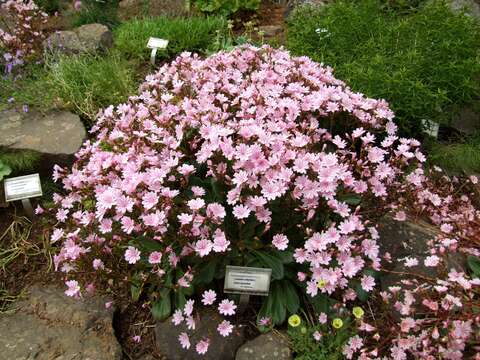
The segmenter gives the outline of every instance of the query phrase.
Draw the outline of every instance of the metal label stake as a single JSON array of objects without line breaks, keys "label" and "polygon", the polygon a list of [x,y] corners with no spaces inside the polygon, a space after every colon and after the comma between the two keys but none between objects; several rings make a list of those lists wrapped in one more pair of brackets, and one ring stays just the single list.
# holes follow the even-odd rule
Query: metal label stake
[{"label": "metal label stake", "polygon": [[150,37],[147,44],[147,47],[152,49],[151,54],[151,58],[150,58],[152,66],[153,65],[155,65],[156,55],[158,50],[165,50],[168,45],[169,41],[167,40],[158,38]]}]

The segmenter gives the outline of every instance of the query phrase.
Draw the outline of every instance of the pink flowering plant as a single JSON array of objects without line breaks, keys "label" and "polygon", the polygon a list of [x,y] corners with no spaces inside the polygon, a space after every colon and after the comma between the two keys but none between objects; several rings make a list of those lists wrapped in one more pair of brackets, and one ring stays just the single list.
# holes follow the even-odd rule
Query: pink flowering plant
[{"label": "pink flowering plant", "polygon": [[[69,296],[81,296],[99,286],[120,294],[128,286],[133,299],[149,302],[154,317],[165,319],[173,312],[173,322],[187,324],[190,331],[195,331],[194,301],[203,306],[215,306],[224,317],[235,315],[236,305],[231,299],[220,299],[217,292],[227,264],[272,268],[271,290],[258,312],[257,324],[266,328],[283,323],[288,315],[296,313],[303,302],[318,310],[340,303],[346,308],[366,299],[374,292],[382,266],[376,221],[387,212],[401,220],[410,203],[425,204],[417,208],[419,212],[427,212],[436,224],[447,215],[451,226],[461,226],[461,221],[478,221],[479,216],[467,199],[455,200],[455,211],[469,210],[464,216],[431,207],[439,195],[422,168],[425,159],[416,140],[399,137],[393,115],[386,101],[371,99],[352,91],[332,74],[332,70],[303,57],[291,57],[287,51],[263,47],[242,46],[230,52],[221,52],[204,60],[187,52],[146,78],[137,96],[132,96],[127,103],[104,109],[92,130],[94,138],[84,144],[71,171],[56,167],[54,177],[63,183],[66,195],[54,195],[56,224],[50,240],[61,248],[54,259],[56,268],[66,273]],[[372,339],[354,350],[364,356],[378,350]],[[226,317],[217,330],[226,336],[231,332],[233,324]],[[201,355],[208,350],[209,338],[194,345]],[[191,347],[189,334],[185,331],[179,340],[184,348]]]},{"label": "pink flowering plant", "polygon": [[0,17],[0,52],[1,56],[0,63],[5,67],[5,73],[10,73],[15,66],[23,65],[26,62],[41,55],[42,42],[45,38],[45,33],[42,26],[48,21],[48,15],[39,9],[33,1],[12,0],[8,0],[0,4],[0,10],[6,13],[5,17]]}]

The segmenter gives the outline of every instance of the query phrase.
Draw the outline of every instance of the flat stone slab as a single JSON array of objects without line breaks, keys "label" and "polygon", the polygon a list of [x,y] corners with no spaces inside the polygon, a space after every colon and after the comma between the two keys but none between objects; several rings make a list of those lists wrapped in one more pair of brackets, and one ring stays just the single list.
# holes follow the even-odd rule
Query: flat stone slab
[{"label": "flat stone slab", "polygon": [[51,112],[44,115],[37,112],[30,111],[25,113],[17,110],[5,110],[0,113],[0,146],[16,149],[24,149],[31,150],[46,154],[62,154],[73,155],[80,147],[86,135],[85,129],[80,119],[77,115],[65,111]]},{"label": "flat stone slab", "polygon": [[289,348],[287,340],[280,335],[269,333],[267,334],[263,334],[246,343],[239,348],[236,355],[235,360],[288,360],[293,359],[293,356],[290,348]]},{"label": "flat stone slab", "polygon": [[14,314],[0,315],[0,360],[120,360],[122,356],[122,350],[115,337],[112,325],[113,311],[105,309],[104,300],[99,298],[79,299],[66,298],[62,290],[51,287],[33,287],[27,300],[17,304],[18,309]]},{"label": "flat stone slab", "polygon": [[[223,319],[217,312],[207,311],[201,315],[201,319],[196,324],[196,329],[190,337],[191,347],[187,350],[181,348],[178,338],[181,332],[185,332],[190,335],[192,331],[187,330],[185,323],[176,327],[172,322],[172,318],[168,318],[166,321],[157,323],[155,329],[155,334],[157,350],[169,360],[194,360],[198,359],[211,360],[231,360],[235,359],[235,354],[239,346],[245,341],[244,334],[244,329],[235,326],[232,334],[227,337],[222,337],[217,330],[217,326]],[[196,352],[195,347],[196,343],[207,337],[211,340],[208,351],[205,355],[200,355]]]}]

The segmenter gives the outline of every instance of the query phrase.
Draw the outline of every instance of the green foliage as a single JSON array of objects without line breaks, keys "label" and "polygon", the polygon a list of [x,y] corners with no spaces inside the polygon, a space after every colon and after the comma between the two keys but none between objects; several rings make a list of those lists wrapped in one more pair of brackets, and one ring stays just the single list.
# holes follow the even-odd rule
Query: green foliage
[{"label": "green foliage", "polygon": [[46,85],[48,77],[48,70],[43,65],[31,64],[22,69],[22,75],[17,77],[9,76],[0,77],[0,110],[7,108],[13,105],[22,106],[24,104],[42,111],[44,111],[52,108],[54,96],[53,90]]},{"label": "green foliage", "polygon": [[149,37],[156,37],[169,40],[168,48],[164,51],[158,51],[156,57],[161,60],[169,59],[184,51],[203,52],[214,42],[218,32],[225,32],[226,22],[222,17],[206,17],[176,18],[159,17],[150,19],[132,20],[121,24],[114,32],[115,38],[115,47],[124,57],[136,59],[148,60],[150,56],[150,50],[146,47]]},{"label": "green foliage", "polygon": [[100,109],[111,105],[115,105],[125,101],[136,90],[135,82],[134,69],[128,61],[114,54],[110,54],[105,57],[86,55],[67,57],[61,57],[49,64],[50,71],[49,84],[63,104],[74,111],[92,121]]},{"label": "green foliage", "polygon": [[115,0],[106,0],[102,1],[92,0],[83,0],[81,9],[77,12],[75,14],[72,20],[72,26],[77,27],[83,25],[94,23],[99,23],[107,26],[112,29],[120,24],[117,14],[117,10],[118,2]]},{"label": "green foliage", "polygon": [[192,0],[188,2],[201,12],[210,13],[214,13],[223,15],[228,16],[233,14],[241,10],[246,10],[255,11],[259,8],[261,1],[259,0]]},{"label": "green foliage", "polygon": [[[320,325],[316,325],[303,321],[298,327],[289,327],[288,333],[292,350],[295,354],[295,359],[304,360],[340,360],[345,358],[341,350],[350,337],[354,335],[352,328],[349,322],[343,319],[344,324],[342,328],[338,329],[333,329],[330,324]],[[313,335],[317,330],[322,336],[320,341],[315,340]]]},{"label": "green foliage", "polygon": [[40,161],[41,155],[36,152],[28,150],[16,150],[6,149],[0,148],[0,173],[1,171],[1,164],[10,168],[13,173],[17,174],[26,172],[34,170]]},{"label": "green foliage", "polygon": [[421,128],[421,118],[442,122],[450,119],[449,109],[452,104],[468,103],[480,92],[476,77],[480,72],[479,52],[480,48],[480,27],[472,17],[454,13],[441,1],[430,2],[412,11],[401,12],[385,9],[385,1],[375,0],[340,0],[320,8],[305,6],[294,12],[288,22],[287,47],[296,55],[307,55],[317,61],[333,66],[336,76],[344,81],[354,90],[375,98],[385,98],[396,113],[396,119],[404,135],[419,135]]},{"label": "green foliage", "polygon": [[6,164],[0,160],[0,181],[2,181],[4,177],[9,175],[11,173],[12,169]]},{"label": "green foliage", "polygon": [[38,6],[47,13],[49,14],[53,14],[56,12],[60,10],[60,0],[36,0],[35,2],[37,6]]},{"label": "green foliage", "polygon": [[467,258],[467,262],[472,273],[474,277],[479,278],[480,278],[480,257],[470,256]]},{"label": "green foliage", "polygon": [[480,136],[476,136],[468,139],[466,141],[457,143],[445,144],[434,142],[428,144],[431,148],[429,151],[429,155],[428,159],[430,164],[436,165],[444,169],[453,174],[460,174],[464,172],[468,174],[480,174]]}]

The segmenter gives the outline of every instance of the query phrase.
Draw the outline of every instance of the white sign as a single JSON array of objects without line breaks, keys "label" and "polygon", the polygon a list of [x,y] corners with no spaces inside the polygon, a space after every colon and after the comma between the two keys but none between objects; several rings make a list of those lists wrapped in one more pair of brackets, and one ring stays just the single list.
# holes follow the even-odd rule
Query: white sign
[{"label": "white sign", "polygon": [[272,269],[258,268],[249,267],[227,266],[226,269],[224,288],[224,293],[231,293],[255,295],[268,296],[270,284]]},{"label": "white sign", "polygon": [[439,123],[437,123],[437,122],[425,119],[422,119],[422,124],[424,128],[424,132],[431,136],[435,138],[438,138],[439,128]]},{"label": "white sign", "polygon": [[152,49],[156,48],[157,49],[165,49],[167,46],[169,42],[168,40],[152,37],[150,37],[147,44],[147,47]]},{"label": "white sign", "polygon": [[7,202],[31,198],[34,197],[42,196],[42,191],[40,179],[39,174],[32,174],[30,175],[22,176],[18,177],[5,179],[4,182],[5,197]]}]

